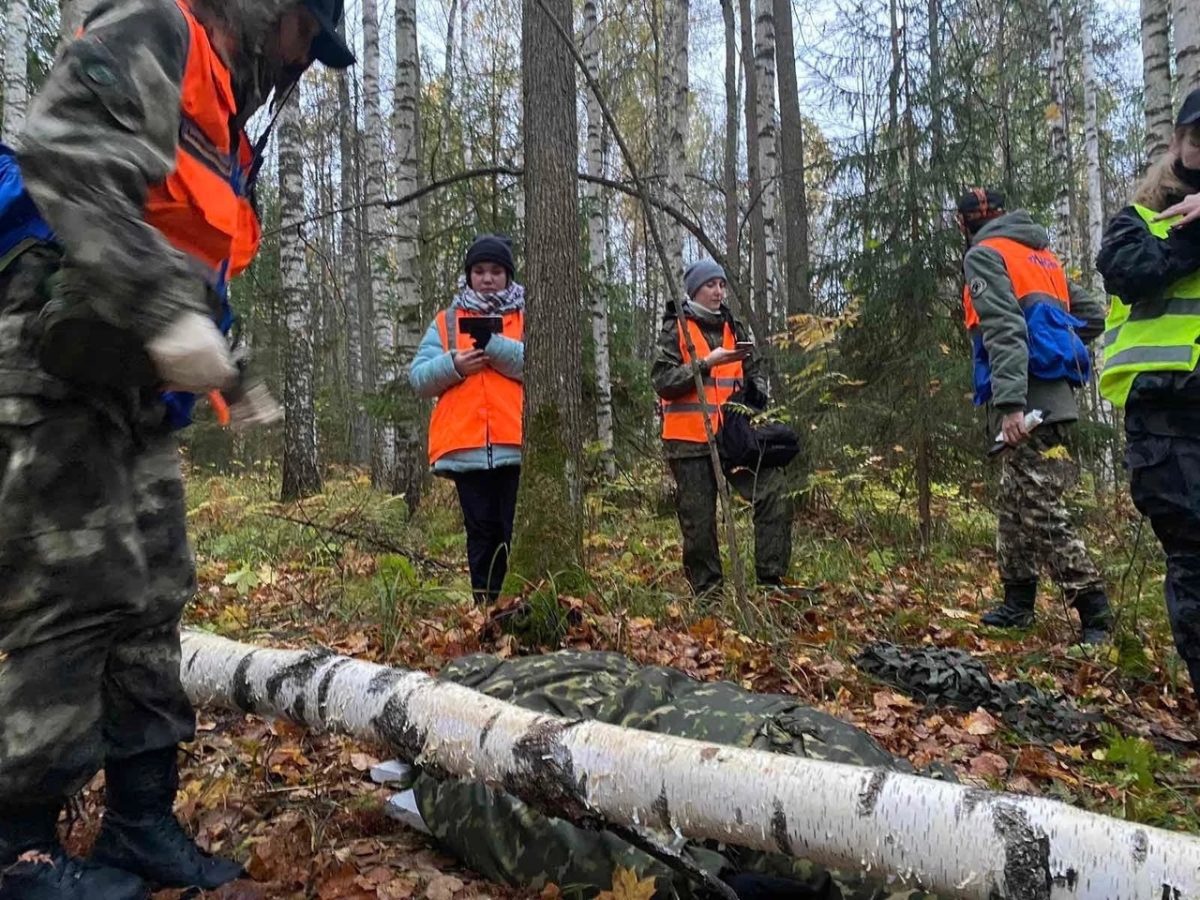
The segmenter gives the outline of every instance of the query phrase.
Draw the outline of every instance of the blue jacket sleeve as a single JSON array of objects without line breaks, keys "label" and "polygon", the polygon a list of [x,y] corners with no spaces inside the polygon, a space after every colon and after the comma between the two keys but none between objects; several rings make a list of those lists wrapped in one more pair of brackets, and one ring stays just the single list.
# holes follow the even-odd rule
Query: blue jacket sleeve
[{"label": "blue jacket sleeve", "polygon": [[493,368],[503,375],[517,381],[523,381],[524,342],[505,337],[497,334],[492,336],[485,347],[484,352]]},{"label": "blue jacket sleeve", "polygon": [[435,321],[427,330],[409,367],[409,381],[415,393],[421,398],[435,398],[463,380],[455,368],[451,354],[442,348],[441,338]]}]

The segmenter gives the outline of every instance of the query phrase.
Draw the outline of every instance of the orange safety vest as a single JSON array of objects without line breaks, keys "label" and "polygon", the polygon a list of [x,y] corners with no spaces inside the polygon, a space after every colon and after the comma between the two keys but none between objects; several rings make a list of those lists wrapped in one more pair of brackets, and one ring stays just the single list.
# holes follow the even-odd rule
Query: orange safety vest
[{"label": "orange safety vest", "polygon": [[[444,455],[458,450],[488,448],[494,445],[522,446],[523,384],[487,367],[446,390],[436,401],[430,423],[428,446],[430,464],[434,463]],[[456,309],[440,312],[435,320],[444,351],[466,351],[474,348],[473,338],[458,328],[458,320],[477,314]],[[523,310],[503,314],[502,336],[523,342]]]},{"label": "orange safety vest", "polygon": [[203,265],[210,284],[219,289],[250,264],[257,252],[261,236],[259,221],[249,200],[247,179],[253,156],[251,145],[244,132],[237,134],[235,147],[230,125],[237,112],[229,70],[215,50],[206,31],[193,14],[186,0],[175,0],[188,25],[190,40],[181,92],[181,114],[174,169],[162,183],[149,187],[144,210],[145,220],[163,234],[169,243]]},{"label": "orange safety vest", "polygon": [[[1035,302],[1044,302],[1048,300],[1069,312],[1070,308],[1069,291],[1062,265],[1054,253],[1047,249],[1035,249],[1012,239],[1000,237],[993,237],[981,240],[977,246],[987,246],[997,251],[1001,256],[1018,302],[1023,307]],[[968,285],[964,285],[963,292],[964,322],[968,332],[978,328],[980,320],[973,304]]]},{"label": "orange safety vest", "polygon": [[[704,423],[704,415],[697,391],[693,388],[688,393],[676,399],[662,401],[663,440],[677,440],[703,443],[707,441]],[[714,436],[719,426],[721,405],[741,386],[744,378],[742,361],[736,361],[713,367],[704,378],[705,392],[709,420]],[[707,356],[711,349],[700,327],[692,318],[677,320],[681,358],[689,365],[691,360],[683,330],[685,322],[699,359]],[[725,349],[734,349],[736,339],[730,324],[725,321],[722,345]]]}]

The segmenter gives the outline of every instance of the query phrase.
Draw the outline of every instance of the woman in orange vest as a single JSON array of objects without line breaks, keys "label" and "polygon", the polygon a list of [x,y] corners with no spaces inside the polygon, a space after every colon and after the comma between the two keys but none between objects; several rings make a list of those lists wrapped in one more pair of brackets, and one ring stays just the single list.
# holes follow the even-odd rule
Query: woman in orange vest
[{"label": "woman in orange vest", "polygon": [[410,368],[410,383],[418,396],[436,399],[429,430],[429,459],[435,473],[454,480],[465,522],[472,592],[479,603],[497,599],[506,573],[520,471],[522,442],[524,288],[513,279],[515,269],[510,240],[502,236],[487,234],[477,237],[466,252],[460,290],[447,310],[440,312],[427,331]]},{"label": "woman in orange vest", "polygon": [[[181,610],[196,589],[177,445],[172,432],[189,401],[171,407],[163,392],[238,391],[240,374],[224,336],[227,280],[248,265],[258,249],[259,227],[250,195],[257,160],[243,125],[272,95],[281,100],[313,60],[344,68],[354,57],[337,33],[342,0],[99,0],[33,100],[14,153],[0,152],[0,180],[28,226],[31,209],[43,222],[11,243],[9,203],[0,207],[0,467],[0,900],[135,900],[160,887],[212,889],[241,875],[240,864],[202,852],[172,813],[179,781],[178,745],[194,738],[195,716],[181,682]],[[67,856],[55,829],[63,805],[103,767],[106,811],[88,862]],[[235,402],[229,413],[243,424],[256,412]]]},{"label": "woman in orange vest", "polygon": [[[682,304],[681,316],[671,303],[663,325],[652,370],[652,383],[662,403],[664,453],[676,482],[675,502],[682,535],[684,572],[692,589],[698,596],[719,588],[723,580],[716,522],[717,484],[709,452],[703,412],[696,388],[687,343],[689,337],[701,364],[710,429],[715,436],[720,424],[720,405],[742,386],[752,384],[766,397],[767,381],[755,357],[747,329],[735,319],[725,302],[726,288],[725,270],[711,259],[702,259],[688,268],[683,277],[688,297]],[[790,567],[792,506],[781,469],[763,468],[756,470],[727,468],[725,475],[729,484],[754,505],[755,565],[758,582],[763,585],[782,585]]]}]

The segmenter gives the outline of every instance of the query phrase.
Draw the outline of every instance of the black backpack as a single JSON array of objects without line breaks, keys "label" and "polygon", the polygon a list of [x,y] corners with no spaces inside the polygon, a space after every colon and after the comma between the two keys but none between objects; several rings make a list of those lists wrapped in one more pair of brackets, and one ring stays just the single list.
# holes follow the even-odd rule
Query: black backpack
[{"label": "black backpack", "polygon": [[754,470],[786,466],[800,451],[799,437],[795,431],[781,422],[764,419],[759,415],[767,406],[767,398],[751,383],[729,397],[722,407],[721,425],[716,434],[717,449],[726,469],[749,468]]}]

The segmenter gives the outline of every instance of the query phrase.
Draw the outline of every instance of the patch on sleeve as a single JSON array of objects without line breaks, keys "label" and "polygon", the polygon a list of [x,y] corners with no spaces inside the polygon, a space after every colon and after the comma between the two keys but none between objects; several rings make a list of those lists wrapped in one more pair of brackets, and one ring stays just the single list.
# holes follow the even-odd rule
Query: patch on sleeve
[{"label": "patch on sleeve", "polygon": [[977,278],[970,281],[969,289],[972,297],[977,297],[983,294],[988,286],[982,278]]}]

